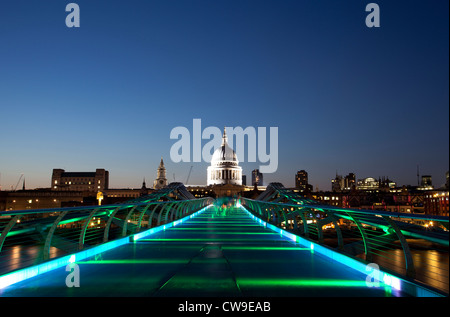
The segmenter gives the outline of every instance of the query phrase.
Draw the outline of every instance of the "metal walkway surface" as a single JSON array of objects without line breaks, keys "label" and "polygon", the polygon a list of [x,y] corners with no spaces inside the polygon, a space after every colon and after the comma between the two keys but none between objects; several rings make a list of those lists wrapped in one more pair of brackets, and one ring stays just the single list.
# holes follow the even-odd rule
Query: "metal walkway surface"
[{"label": "metal walkway surface", "polygon": [[222,208],[210,206],[198,215],[177,226],[155,233],[147,237],[78,262],[80,281],[79,287],[66,287],[66,278],[69,274],[64,267],[37,276],[10,286],[0,290],[0,296],[95,297],[115,296],[196,297],[302,297],[347,296],[372,297],[401,296],[398,291],[382,284],[378,287],[367,287],[366,282],[366,275],[321,255],[266,228],[251,218],[247,212],[241,207]]}]

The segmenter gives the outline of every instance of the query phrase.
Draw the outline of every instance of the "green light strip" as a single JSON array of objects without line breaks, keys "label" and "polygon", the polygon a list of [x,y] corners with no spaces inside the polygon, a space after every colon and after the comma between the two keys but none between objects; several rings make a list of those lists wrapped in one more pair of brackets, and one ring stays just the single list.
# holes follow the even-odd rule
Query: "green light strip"
[{"label": "green light strip", "polygon": [[292,250],[297,251],[299,250],[310,251],[310,248],[290,247],[278,247],[252,246],[254,247],[248,246],[223,246],[222,249],[225,250],[271,250],[288,251]]},{"label": "green light strip", "polygon": [[183,264],[188,263],[190,259],[167,259],[162,258],[164,259],[147,259],[125,260],[102,260],[78,261],[75,263],[80,264],[102,264],[106,265],[113,264]]},{"label": "green light strip", "polygon": [[359,287],[368,288],[365,280],[344,280],[310,279],[280,279],[258,278],[237,278],[237,281],[240,286],[257,287],[269,287],[267,286],[276,287],[282,286],[297,287]]},{"label": "green light strip", "polygon": [[259,239],[243,239],[223,238],[224,239],[218,238],[210,238],[206,239],[198,238],[199,239],[191,238],[171,238],[173,239],[167,238],[156,238],[154,239],[140,239],[137,241],[142,242],[140,241],[150,242],[205,242],[203,243],[212,242],[218,242],[225,241],[223,242],[230,241],[240,241],[245,242],[252,241],[261,242],[261,240]]}]

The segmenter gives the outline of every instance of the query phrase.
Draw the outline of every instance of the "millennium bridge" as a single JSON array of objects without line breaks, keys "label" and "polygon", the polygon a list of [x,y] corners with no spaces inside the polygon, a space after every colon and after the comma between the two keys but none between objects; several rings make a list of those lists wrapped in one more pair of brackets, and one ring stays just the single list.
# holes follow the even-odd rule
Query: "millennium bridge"
[{"label": "millennium bridge", "polygon": [[0,212],[0,296],[77,297],[81,296],[192,297],[214,296],[241,297],[267,296],[312,297],[354,296],[361,297],[412,296],[423,297],[447,297],[449,289],[448,260],[449,230],[447,217],[418,214],[340,208],[320,204],[288,189],[279,183],[272,183],[255,199],[239,197],[205,198],[196,199],[181,182],[172,184],[151,194],[122,204]]}]

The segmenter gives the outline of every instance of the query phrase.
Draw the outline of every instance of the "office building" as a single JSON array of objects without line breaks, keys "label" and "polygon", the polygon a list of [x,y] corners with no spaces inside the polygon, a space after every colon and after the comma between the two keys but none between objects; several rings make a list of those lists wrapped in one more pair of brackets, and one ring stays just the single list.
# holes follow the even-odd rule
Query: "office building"
[{"label": "office building", "polygon": [[258,170],[260,169],[256,169],[252,171],[252,186],[263,186],[263,174]]},{"label": "office building", "polygon": [[109,172],[104,169],[98,169],[94,172],[67,172],[63,169],[53,169],[51,184],[52,190],[61,191],[84,191],[95,192],[102,191],[109,188]]}]

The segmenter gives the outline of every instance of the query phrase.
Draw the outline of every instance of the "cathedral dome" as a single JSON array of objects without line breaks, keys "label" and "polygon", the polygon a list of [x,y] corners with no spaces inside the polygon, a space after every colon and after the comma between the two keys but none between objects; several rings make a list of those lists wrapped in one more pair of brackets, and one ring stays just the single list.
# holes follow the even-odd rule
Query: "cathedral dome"
[{"label": "cathedral dome", "polygon": [[234,150],[228,145],[228,141],[226,133],[226,132],[225,128],[224,131],[222,139],[222,144],[220,148],[216,149],[214,153],[213,154],[211,161],[211,166],[221,166],[238,165],[239,161],[238,162],[237,156]]},{"label": "cathedral dome", "polygon": [[220,148],[216,149],[213,155],[211,160],[211,164],[207,170],[207,185],[222,185],[226,184],[241,185],[242,183],[242,168],[237,164],[239,163],[235,151],[228,145],[228,141],[225,128],[222,139],[222,144]]}]

